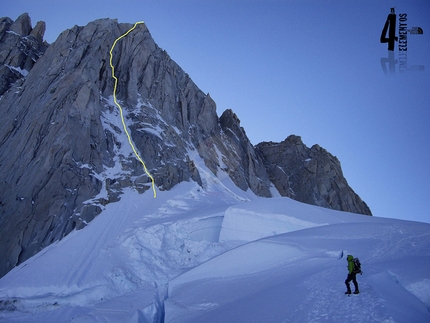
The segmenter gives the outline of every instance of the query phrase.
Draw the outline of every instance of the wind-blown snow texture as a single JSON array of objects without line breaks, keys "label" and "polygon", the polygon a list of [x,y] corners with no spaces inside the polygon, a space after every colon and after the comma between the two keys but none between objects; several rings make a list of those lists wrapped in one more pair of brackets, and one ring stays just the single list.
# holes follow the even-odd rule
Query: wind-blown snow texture
[{"label": "wind-blown snow texture", "polygon": [[[155,200],[150,193],[140,194],[130,189],[122,195],[120,202],[108,204],[99,216],[82,230],[73,232],[61,241],[50,246],[10,272],[0,280],[0,322],[286,322],[430,322],[430,224],[371,217],[336,211],[300,203],[288,198],[265,199],[237,188],[226,174],[220,173],[215,177],[201,161],[198,166],[204,188],[193,182],[181,183],[169,191],[160,192]],[[361,258],[364,274],[358,277],[361,294],[349,297],[345,295],[346,255],[350,253]]]}]

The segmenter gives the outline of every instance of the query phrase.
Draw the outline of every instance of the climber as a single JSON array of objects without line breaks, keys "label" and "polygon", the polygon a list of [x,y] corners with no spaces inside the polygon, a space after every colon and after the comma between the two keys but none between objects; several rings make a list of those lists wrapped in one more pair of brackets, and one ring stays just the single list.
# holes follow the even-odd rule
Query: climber
[{"label": "climber", "polygon": [[361,266],[358,260],[358,265],[356,260],[355,259],[359,260],[351,255],[347,255],[348,269],[348,275],[346,280],[345,281],[346,287],[347,285],[347,290],[344,294],[351,294],[350,284],[348,284],[352,281],[354,285],[355,289],[354,294],[359,294],[358,284],[356,278],[357,273],[361,273]]}]

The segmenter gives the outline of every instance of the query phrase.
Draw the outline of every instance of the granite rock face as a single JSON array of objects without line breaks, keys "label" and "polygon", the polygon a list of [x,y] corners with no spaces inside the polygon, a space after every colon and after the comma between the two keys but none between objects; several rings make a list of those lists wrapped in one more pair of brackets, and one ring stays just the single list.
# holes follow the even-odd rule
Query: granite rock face
[{"label": "granite rock face", "polygon": [[23,13],[15,22],[7,17],[0,18],[0,96],[4,94],[13,83],[25,76],[31,69],[38,58],[42,56],[48,46],[43,40],[44,33],[46,27],[45,22],[41,21],[37,23],[33,30],[30,18],[27,13]]},{"label": "granite rock face", "polygon": [[[131,28],[132,24],[119,24],[116,20],[102,19],[90,23],[84,27],[76,26],[61,33],[55,42],[49,46],[42,41],[45,25],[40,21],[33,30],[28,15],[24,14],[14,22],[8,18],[0,18],[0,61],[4,74],[0,73],[0,109],[2,117],[0,123],[0,276],[75,229],[81,229],[103,210],[106,204],[118,201],[127,187],[143,193],[150,189],[151,181],[131,149],[121,122],[119,110],[112,99],[114,85],[109,53],[115,40]],[[194,181],[205,189],[198,163],[202,160],[206,168],[215,176],[222,172],[227,174],[237,186],[244,190],[250,189],[259,196],[272,197],[271,188],[275,187],[284,195],[310,203],[352,212],[356,198],[339,197],[350,189],[346,182],[328,180],[341,174],[340,167],[323,166],[301,161],[313,158],[318,161],[328,154],[321,149],[290,146],[281,144],[275,149],[265,142],[254,147],[250,142],[236,115],[229,109],[218,118],[215,103],[209,95],[202,92],[189,77],[154,41],[145,25],[140,23],[129,35],[118,41],[112,52],[112,61],[118,81],[117,98],[123,109],[125,123],[136,148],[154,179],[158,190],[168,190],[182,181]],[[278,173],[279,167],[286,170],[288,175]]]},{"label": "granite rock face", "polygon": [[318,145],[315,145],[309,148],[304,145],[300,137],[291,135],[284,141],[280,143],[264,142],[257,145],[256,149],[263,158],[271,180],[282,196],[290,197],[301,202],[320,206],[332,209],[368,215],[371,215],[371,211],[364,201],[351,189],[343,175],[340,162],[337,158]]},{"label": "granite rock face", "polygon": [[[253,192],[260,196],[267,197],[271,197],[270,188],[270,180],[264,164],[263,160],[259,154],[257,154],[253,146],[246,135],[245,130],[240,125],[240,121],[236,114],[231,110],[227,110],[220,116],[220,124],[224,134],[228,139],[230,149],[223,151],[223,156],[224,170],[228,172],[234,183],[244,191],[249,187]],[[237,170],[241,170],[239,173]]]}]

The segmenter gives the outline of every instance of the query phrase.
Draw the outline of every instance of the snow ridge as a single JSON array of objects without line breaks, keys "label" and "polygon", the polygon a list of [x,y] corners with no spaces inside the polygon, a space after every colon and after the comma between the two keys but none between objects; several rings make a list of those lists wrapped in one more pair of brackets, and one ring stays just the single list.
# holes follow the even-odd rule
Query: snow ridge
[{"label": "snow ridge", "polygon": [[[360,322],[424,322],[430,319],[430,279],[427,268],[430,263],[430,225],[420,223],[365,216],[326,209],[297,202],[288,198],[265,199],[237,188],[227,174],[216,176],[194,155],[196,165],[202,177],[203,188],[194,182],[184,182],[167,191],[162,191],[155,200],[150,193],[139,194],[134,188],[124,188],[119,202],[105,205],[100,215],[80,231],[75,231],[59,242],[55,243],[13,270],[0,280],[0,322],[162,322],[344,322],[350,320]],[[362,261],[364,274],[358,277],[361,294],[349,297],[345,295],[346,254],[358,255]]]}]

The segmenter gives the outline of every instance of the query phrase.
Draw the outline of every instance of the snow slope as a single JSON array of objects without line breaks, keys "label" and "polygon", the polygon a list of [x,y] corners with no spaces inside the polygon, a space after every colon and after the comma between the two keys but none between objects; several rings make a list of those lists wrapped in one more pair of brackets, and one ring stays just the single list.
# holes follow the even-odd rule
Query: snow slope
[{"label": "snow slope", "polygon": [[[0,279],[0,322],[324,322],[343,322],[351,320],[358,322],[430,322],[430,224],[364,216],[319,208],[284,198],[264,199],[236,188],[227,176],[219,173],[217,178],[198,163],[203,178],[204,189],[193,183],[181,183],[169,191],[159,192],[155,200],[150,192],[140,194],[131,190],[125,191],[119,202],[107,205],[101,214],[82,230],[74,232],[61,241],[47,248]],[[361,295],[345,296],[346,256],[349,252],[362,260],[364,274],[358,277]]]},{"label": "snow slope", "polygon": [[[296,231],[278,235],[252,242],[227,252],[199,266],[172,280],[169,285],[169,297],[166,301],[166,322],[344,322],[348,321],[361,322],[430,322],[430,274],[428,269],[430,262],[430,227],[426,224],[392,220],[368,218],[371,221],[347,222]],[[350,253],[361,258],[364,274],[358,280],[361,294],[345,296],[346,255]]]}]

